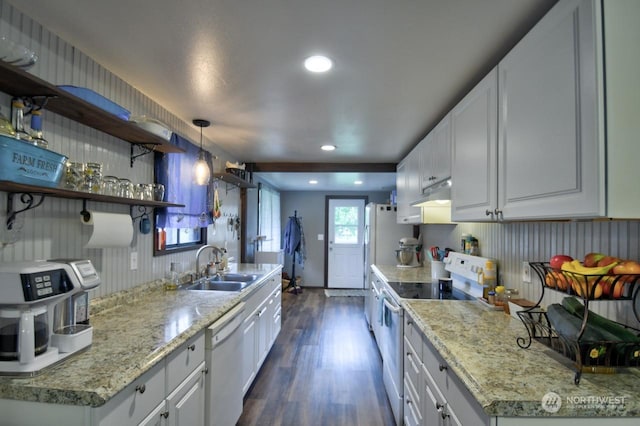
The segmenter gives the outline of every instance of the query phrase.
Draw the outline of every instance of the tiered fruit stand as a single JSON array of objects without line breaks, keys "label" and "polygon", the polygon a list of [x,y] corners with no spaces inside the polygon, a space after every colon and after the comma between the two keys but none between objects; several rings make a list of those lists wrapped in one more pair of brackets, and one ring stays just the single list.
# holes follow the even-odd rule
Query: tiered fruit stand
[{"label": "tiered fruit stand", "polygon": [[[613,300],[632,304],[632,309],[636,318],[640,323],[640,317],[636,303],[640,287],[640,275],[588,275],[551,268],[548,262],[530,262],[531,267],[539,278],[542,288],[540,298],[534,307],[517,312],[527,330],[529,336],[518,338],[517,343],[522,348],[528,348],[534,340],[543,343],[573,361],[576,371],[574,383],[579,384],[582,373],[614,373],[626,367],[640,367],[640,331],[619,323],[638,337],[637,341],[624,340],[596,341],[587,339],[584,332],[587,327],[590,305],[599,301]],[[546,312],[539,307],[547,289],[579,298],[584,303],[584,313],[580,330],[574,338],[558,333],[552,325]]]}]

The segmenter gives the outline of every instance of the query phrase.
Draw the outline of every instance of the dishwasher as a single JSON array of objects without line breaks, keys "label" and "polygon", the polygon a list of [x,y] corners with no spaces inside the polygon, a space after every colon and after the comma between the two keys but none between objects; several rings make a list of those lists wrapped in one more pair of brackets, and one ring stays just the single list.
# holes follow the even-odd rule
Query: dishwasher
[{"label": "dishwasher", "polygon": [[245,303],[241,302],[215,322],[207,330],[205,347],[206,353],[206,364],[208,368],[208,376],[205,387],[206,400],[205,405],[205,412],[206,426],[234,426],[241,415],[243,407],[242,380],[242,367],[238,361],[241,357],[243,348],[242,334],[240,329],[243,319],[242,315]]}]

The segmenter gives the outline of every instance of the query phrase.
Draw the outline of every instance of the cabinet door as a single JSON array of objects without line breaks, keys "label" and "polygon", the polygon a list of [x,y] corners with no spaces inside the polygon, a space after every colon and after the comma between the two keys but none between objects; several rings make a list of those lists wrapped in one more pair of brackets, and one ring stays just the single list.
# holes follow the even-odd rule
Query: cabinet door
[{"label": "cabinet door", "polygon": [[505,219],[588,217],[605,215],[604,172],[604,140],[598,136],[598,116],[597,99],[594,2],[590,0],[576,0],[559,3],[525,36],[499,64],[499,162],[498,205]]},{"label": "cabinet door", "polygon": [[168,413],[166,409],[166,404],[164,400],[163,402],[156,407],[150,414],[137,425],[140,426],[162,426],[166,425],[166,420]]},{"label": "cabinet door", "polygon": [[396,183],[397,193],[397,222],[401,224],[417,224],[421,222],[421,208],[411,206],[411,203],[419,198],[421,194],[421,182],[419,169],[420,165],[420,157],[418,151],[414,149],[405,159],[398,164],[397,169]]},{"label": "cabinet door", "polygon": [[268,300],[260,306],[257,313],[256,326],[257,327],[256,334],[257,341],[256,342],[255,355],[256,373],[257,373],[268,353],[270,346],[269,338],[270,320],[268,313],[270,300]]},{"label": "cabinet door", "polygon": [[452,187],[451,191],[452,201],[452,221],[483,221],[492,220],[492,213],[497,207],[497,72],[495,68],[477,85],[466,96],[451,112],[451,138],[452,160],[451,169]]},{"label": "cabinet door", "polygon": [[451,124],[450,115],[447,115],[431,132],[433,136],[431,143],[430,156],[431,154],[431,162],[430,185],[437,184],[451,177]]},{"label": "cabinet door", "polygon": [[168,411],[167,426],[204,426],[205,400],[205,363],[203,362],[178,387],[175,391],[170,394],[167,399],[167,407]]},{"label": "cabinet door", "polygon": [[434,134],[432,130],[420,143],[419,155],[420,159],[419,169],[419,173],[421,180],[421,190],[430,186],[434,183],[435,176],[434,175]]},{"label": "cabinet door", "polygon": [[256,316],[252,314],[243,322],[243,342],[242,365],[243,396],[245,394],[251,385],[257,373],[255,358],[256,356],[256,343],[257,339],[256,334]]}]

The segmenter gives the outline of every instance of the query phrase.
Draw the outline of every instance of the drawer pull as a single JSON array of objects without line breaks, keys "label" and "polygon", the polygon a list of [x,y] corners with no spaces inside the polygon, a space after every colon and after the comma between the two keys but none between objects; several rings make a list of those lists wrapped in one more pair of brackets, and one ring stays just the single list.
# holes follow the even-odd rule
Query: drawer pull
[{"label": "drawer pull", "polygon": [[412,355],[412,353],[411,352],[407,352],[406,355],[407,357],[411,357]]},{"label": "drawer pull", "polygon": [[169,415],[169,412],[167,411],[163,412],[159,415],[165,419],[167,419]]},{"label": "drawer pull", "polygon": [[135,389],[135,390],[141,394],[143,394],[146,390],[146,385],[144,384],[140,385],[137,385]]},{"label": "drawer pull", "polygon": [[196,347],[195,343],[190,345],[186,348],[191,351],[195,351]]},{"label": "drawer pull", "polygon": [[413,325],[413,322],[411,320],[407,320],[407,325]]},{"label": "drawer pull", "polygon": [[202,371],[205,375],[208,374],[209,370],[208,367],[205,366],[205,367]]},{"label": "drawer pull", "polygon": [[446,365],[442,364],[440,364],[439,367],[439,371],[442,371],[447,370],[448,367]]},{"label": "drawer pull", "polygon": [[407,396],[406,401],[407,405],[411,405],[412,403],[412,402]]}]

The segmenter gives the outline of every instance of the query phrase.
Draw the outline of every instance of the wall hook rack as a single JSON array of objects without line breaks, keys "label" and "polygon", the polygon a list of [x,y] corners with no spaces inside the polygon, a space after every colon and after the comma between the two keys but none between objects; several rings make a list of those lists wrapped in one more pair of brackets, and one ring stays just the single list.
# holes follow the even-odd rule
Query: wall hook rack
[{"label": "wall hook rack", "polygon": [[[146,206],[137,206],[137,209],[140,214],[136,216],[134,216],[134,206],[130,206],[130,214],[132,218],[133,222],[134,221],[145,216],[148,216],[153,213],[153,208],[150,208]],[[149,209],[150,211],[147,210]]]},{"label": "wall hook rack", "polygon": [[7,204],[7,217],[6,226],[8,230],[13,229],[17,214],[33,209],[41,205],[45,198],[45,194],[41,193],[20,193],[20,203],[26,206],[21,209],[15,210],[14,207],[14,195],[18,195],[18,193],[8,193]]}]

